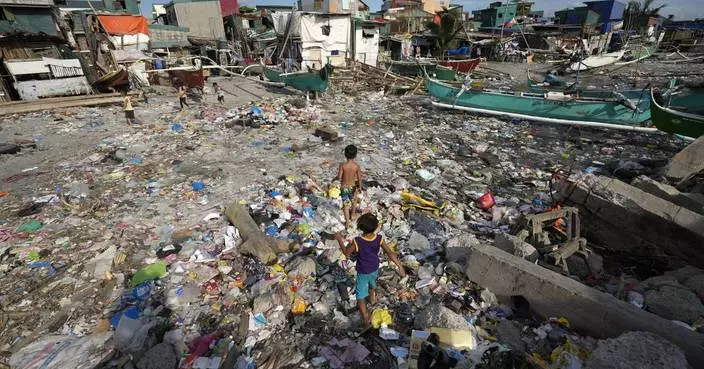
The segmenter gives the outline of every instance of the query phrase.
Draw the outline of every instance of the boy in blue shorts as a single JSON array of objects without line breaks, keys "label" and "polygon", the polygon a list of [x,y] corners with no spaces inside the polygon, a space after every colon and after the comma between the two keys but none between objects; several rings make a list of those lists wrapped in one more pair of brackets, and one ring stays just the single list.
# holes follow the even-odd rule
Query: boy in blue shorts
[{"label": "boy in blue shorts", "polygon": [[347,160],[346,162],[340,164],[336,179],[340,180],[341,184],[341,198],[343,201],[343,210],[345,222],[345,227],[349,227],[349,223],[355,218],[356,202],[356,195],[362,191],[362,174],[360,166],[354,160],[357,154],[357,147],[353,145],[348,145],[344,150],[344,154]]},{"label": "boy in blue shorts", "polygon": [[399,272],[402,277],[406,275],[404,268],[394,253],[384,241],[382,235],[376,234],[379,224],[377,218],[372,214],[368,213],[360,216],[357,222],[357,227],[363,233],[362,236],[356,237],[349,244],[345,245],[343,237],[339,234],[335,235],[341,250],[347,257],[356,253],[356,268],[357,272],[356,287],[355,291],[358,307],[366,325],[370,325],[370,318],[366,308],[365,298],[369,297],[369,302],[374,305],[377,301],[376,296],[376,286],[380,261],[379,256],[380,249],[383,249],[393,263],[399,268]]}]

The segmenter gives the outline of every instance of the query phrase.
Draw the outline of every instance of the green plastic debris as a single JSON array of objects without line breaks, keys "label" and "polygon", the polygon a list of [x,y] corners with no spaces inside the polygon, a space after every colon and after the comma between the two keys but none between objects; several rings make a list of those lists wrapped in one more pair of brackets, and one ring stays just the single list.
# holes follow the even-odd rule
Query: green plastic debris
[{"label": "green plastic debris", "polygon": [[38,220],[34,219],[33,219],[24,223],[17,228],[17,232],[20,233],[31,233],[29,234],[35,233],[44,226],[44,223]]},{"label": "green plastic debris", "polygon": [[32,261],[36,261],[40,259],[40,255],[39,252],[35,251],[30,251],[27,256],[28,260]]},{"label": "green plastic debris", "polygon": [[166,273],[166,265],[163,261],[159,261],[152,264],[147,265],[135,273],[131,281],[130,286],[134,287],[146,281],[157,279],[163,277]]}]

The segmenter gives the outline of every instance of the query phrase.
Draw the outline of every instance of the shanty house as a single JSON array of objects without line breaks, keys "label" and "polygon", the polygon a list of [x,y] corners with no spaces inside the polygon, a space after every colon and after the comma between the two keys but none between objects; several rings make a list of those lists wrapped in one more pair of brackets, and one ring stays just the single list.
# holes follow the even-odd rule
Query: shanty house
[{"label": "shanty house", "polygon": [[20,99],[25,100],[32,100],[45,97],[82,94],[92,92],[91,88],[86,78],[80,61],[67,44],[61,31],[54,17],[52,8],[54,4],[52,0],[0,0],[0,102]]},{"label": "shanty house", "polygon": [[373,66],[377,66],[379,50],[380,34],[380,30],[384,23],[374,21],[354,19],[354,35],[352,47],[354,51],[354,59],[365,64]]}]

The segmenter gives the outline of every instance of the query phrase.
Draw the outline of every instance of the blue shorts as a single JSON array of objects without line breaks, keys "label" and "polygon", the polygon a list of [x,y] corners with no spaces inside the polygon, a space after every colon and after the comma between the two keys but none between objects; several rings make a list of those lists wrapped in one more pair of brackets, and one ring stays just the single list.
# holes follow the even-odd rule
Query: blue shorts
[{"label": "blue shorts", "polygon": [[343,202],[344,205],[347,206],[351,205],[352,201],[354,198],[354,193],[353,188],[347,187],[342,187],[341,190],[341,198]]},{"label": "blue shorts", "polygon": [[355,292],[357,300],[362,300],[369,296],[369,289],[375,289],[377,285],[378,270],[368,274],[357,274],[356,281],[356,288]]}]

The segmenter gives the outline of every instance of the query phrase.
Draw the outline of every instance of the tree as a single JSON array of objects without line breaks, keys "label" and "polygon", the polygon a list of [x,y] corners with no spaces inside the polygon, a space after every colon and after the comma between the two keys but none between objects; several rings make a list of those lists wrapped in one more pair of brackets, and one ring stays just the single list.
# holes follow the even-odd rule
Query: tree
[{"label": "tree", "polygon": [[460,14],[456,11],[443,7],[443,9],[437,12],[435,16],[436,20],[439,19],[439,23],[435,21],[427,23],[426,28],[432,32],[435,37],[437,47],[440,53],[440,58],[444,57],[444,52],[454,45],[454,38],[459,32],[463,30],[463,26],[461,21]]},{"label": "tree", "polygon": [[658,17],[661,10],[666,6],[665,4],[653,7],[655,0],[643,0],[642,2],[635,0],[630,0],[623,16],[625,29],[633,29],[639,32],[643,32],[647,28],[648,19],[651,17]]}]

